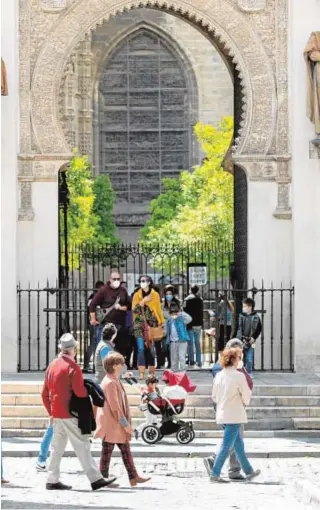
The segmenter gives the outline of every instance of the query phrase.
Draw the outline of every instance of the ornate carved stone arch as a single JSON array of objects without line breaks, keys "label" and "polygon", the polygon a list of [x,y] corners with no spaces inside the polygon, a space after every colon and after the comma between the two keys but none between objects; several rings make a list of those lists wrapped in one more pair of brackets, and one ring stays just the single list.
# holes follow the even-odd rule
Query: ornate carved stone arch
[{"label": "ornate carved stone arch", "polygon": [[235,149],[236,155],[247,154],[267,155],[270,149],[276,128],[276,113],[277,109],[275,87],[271,64],[261,41],[246,16],[227,0],[195,0],[177,0],[171,2],[152,0],[78,0],[62,15],[55,27],[46,39],[36,63],[33,75],[31,95],[31,118],[35,141],[41,153],[66,153],[68,148],[59,118],[59,91],[64,69],[75,47],[90,31],[110,17],[133,8],[146,7],[161,9],[183,18],[216,38],[226,48],[226,52],[231,56],[240,77],[243,96],[243,118]]}]

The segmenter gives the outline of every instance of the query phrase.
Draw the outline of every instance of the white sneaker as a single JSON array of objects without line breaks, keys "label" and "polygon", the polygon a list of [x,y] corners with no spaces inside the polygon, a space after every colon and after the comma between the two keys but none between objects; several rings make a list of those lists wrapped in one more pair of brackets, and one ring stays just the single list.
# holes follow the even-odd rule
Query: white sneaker
[{"label": "white sneaker", "polygon": [[47,468],[46,463],[41,463],[37,461],[36,466],[36,470],[39,472],[46,472],[47,470]]}]

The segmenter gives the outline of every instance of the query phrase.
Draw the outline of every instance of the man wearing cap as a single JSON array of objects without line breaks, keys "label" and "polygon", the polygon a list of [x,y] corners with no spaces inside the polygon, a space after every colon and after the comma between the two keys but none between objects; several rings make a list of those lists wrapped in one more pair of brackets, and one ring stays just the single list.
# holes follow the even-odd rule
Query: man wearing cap
[{"label": "man wearing cap", "polygon": [[97,490],[107,486],[115,481],[115,477],[108,479],[103,479],[91,454],[89,436],[81,434],[77,419],[71,416],[69,408],[72,392],[78,397],[87,397],[87,391],[85,387],[81,369],[75,361],[77,342],[69,332],[61,336],[59,347],[62,353],[47,367],[42,394],[43,403],[53,421],[53,431],[52,452],[48,469],[48,474],[46,490],[69,490],[73,487],[64,484],[59,481],[60,475],[60,465],[68,440],[72,445],[83,469],[91,484],[92,490]]}]

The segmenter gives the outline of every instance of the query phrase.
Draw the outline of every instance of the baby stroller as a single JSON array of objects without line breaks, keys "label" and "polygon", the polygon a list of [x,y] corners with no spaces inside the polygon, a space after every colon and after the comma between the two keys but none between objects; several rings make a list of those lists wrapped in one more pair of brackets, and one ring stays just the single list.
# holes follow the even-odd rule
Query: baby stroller
[{"label": "baby stroller", "polygon": [[162,379],[166,385],[161,393],[151,393],[146,396],[143,404],[139,406],[140,410],[144,411],[146,416],[146,420],[141,431],[141,436],[144,442],[148,444],[154,444],[160,441],[165,436],[169,436],[175,434],[178,442],[185,445],[191,443],[195,437],[192,421],[187,422],[177,418],[183,411],[185,407],[185,401],[189,393],[191,393],[197,388],[191,381],[186,373],[174,373],[170,370],[165,370]]}]

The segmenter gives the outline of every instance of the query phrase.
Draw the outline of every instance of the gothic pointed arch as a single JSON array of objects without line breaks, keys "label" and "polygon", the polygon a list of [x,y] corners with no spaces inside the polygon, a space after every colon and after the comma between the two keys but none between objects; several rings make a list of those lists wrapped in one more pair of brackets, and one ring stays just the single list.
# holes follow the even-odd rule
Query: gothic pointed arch
[{"label": "gothic pointed arch", "polygon": [[117,203],[132,204],[148,203],[161,192],[162,181],[163,177],[175,177],[184,169],[190,169],[198,162],[197,145],[194,140],[193,126],[198,119],[198,102],[196,81],[190,63],[181,48],[177,47],[161,29],[142,22],[120,35],[106,51],[101,59],[94,86],[94,116],[97,128],[94,135],[94,161],[96,173],[106,173],[110,175],[117,197]]}]

